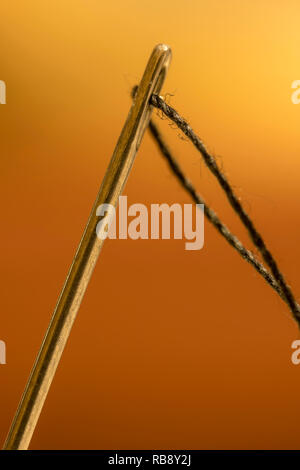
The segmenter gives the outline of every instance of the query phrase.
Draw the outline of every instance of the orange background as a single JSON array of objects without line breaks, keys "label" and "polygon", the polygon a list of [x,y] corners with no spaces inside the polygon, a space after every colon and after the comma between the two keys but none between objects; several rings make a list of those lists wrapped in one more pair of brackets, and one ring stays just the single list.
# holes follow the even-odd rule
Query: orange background
[{"label": "orange background", "polygon": [[[174,57],[162,92],[172,93],[171,104],[183,114],[215,154],[268,243],[296,294],[300,296],[299,207],[300,140],[299,136],[300,106],[291,104],[292,82],[300,77],[299,48],[299,1],[259,0],[147,1],[51,0],[9,0],[0,6],[1,54],[0,79],[7,83],[7,105],[0,107],[1,190],[1,305],[0,338],[7,344],[7,365],[0,365],[0,438],[3,442],[53,310],[99,186],[130,107],[130,90],[140,79],[153,46],[161,42],[171,45]],[[134,449],[299,448],[299,400],[300,368],[291,363],[291,343],[299,337],[297,326],[291,319],[288,307],[206,222],[204,248],[199,251],[184,251],[184,240],[106,241],[31,443],[31,449]],[[147,132],[143,141],[125,191],[129,203],[191,202],[168,169]],[[250,247],[248,239],[216,183],[191,145],[178,138],[178,132],[155,116],[181,163],[203,196],[229,226]]]}]

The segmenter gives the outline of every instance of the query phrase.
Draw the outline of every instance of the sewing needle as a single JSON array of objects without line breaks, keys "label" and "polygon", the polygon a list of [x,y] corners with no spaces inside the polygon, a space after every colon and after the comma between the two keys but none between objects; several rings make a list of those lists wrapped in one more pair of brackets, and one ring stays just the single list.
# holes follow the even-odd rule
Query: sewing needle
[{"label": "sewing needle", "polygon": [[31,373],[4,445],[3,450],[24,450],[28,448],[29,444],[58,365],[92,273],[99,255],[103,240],[97,237],[96,228],[99,218],[96,213],[98,206],[102,204],[110,204],[117,208],[118,201],[127,179],[145,130],[149,123],[152,107],[149,102],[153,93],[159,94],[164,81],[171,58],[171,50],[167,45],[159,44],[154,49],[151,55],[119,139],[107,170],[70,269]]}]

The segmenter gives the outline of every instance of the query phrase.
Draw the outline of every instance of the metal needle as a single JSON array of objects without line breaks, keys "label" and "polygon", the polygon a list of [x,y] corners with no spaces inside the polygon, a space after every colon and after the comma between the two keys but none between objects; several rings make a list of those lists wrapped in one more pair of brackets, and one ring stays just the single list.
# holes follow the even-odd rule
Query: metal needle
[{"label": "metal needle", "polygon": [[148,125],[152,109],[149,103],[151,93],[160,93],[171,58],[171,51],[168,46],[159,44],[155,47],[149,60],[127,119],[108,167],[81,240],[42,344],[21,400],[4,445],[5,450],[20,449],[27,449],[29,444],[66,343],[102,246],[103,240],[97,237],[96,228],[99,218],[96,214],[97,207],[105,203],[117,206],[119,197],[125,184],[145,130]]}]

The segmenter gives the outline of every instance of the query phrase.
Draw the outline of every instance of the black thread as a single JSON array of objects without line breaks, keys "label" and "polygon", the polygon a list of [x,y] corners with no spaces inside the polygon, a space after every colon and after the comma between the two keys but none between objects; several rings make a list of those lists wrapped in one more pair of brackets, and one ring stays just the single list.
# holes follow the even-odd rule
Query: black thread
[{"label": "black thread", "polygon": [[217,179],[225,193],[231,205],[248,231],[250,237],[255,245],[259,250],[263,258],[269,267],[273,275],[274,279],[286,301],[289,306],[295,320],[300,326],[300,308],[296,301],[290,288],[287,284],[273,256],[266,246],[262,237],[255,227],[253,222],[244,209],[238,198],[235,194],[226,177],[219,168],[215,159],[208,151],[198,136],[194,132],[187,122],[179,115],[175,109],[165,103],[160,96],[153,94],[150,99],[150,103],[161,111],[176,124],[181,131],[188,137],[201,154],[207,166]]},{"label": "black thread", "polygon": [[204,200],[197,192],[192,184],[185,175],[173,155],[172,155],[159,130],[152,120],[149,122],[149,129],[154,139],[163,155],[166,159],[170,168],[181,184],[184,189],[190,194],[195,203],[204,205],[204,213],[206,217],[233,248],[237,250],[240,255],[249,263],[253,266],[256,270],[279,295],[286,301],[286,300],[274,278],[261,263],[257,260],[252,252],[244,247],[238,238],[232,234],[228,228],[223,224],[215,212],[206,204]]}]

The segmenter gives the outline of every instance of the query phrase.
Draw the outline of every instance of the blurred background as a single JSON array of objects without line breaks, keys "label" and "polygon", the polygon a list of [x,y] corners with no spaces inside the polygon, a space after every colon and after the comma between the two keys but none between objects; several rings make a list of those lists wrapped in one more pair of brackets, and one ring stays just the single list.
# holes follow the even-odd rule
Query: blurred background
[{"label": "blurred background", "polygon": [[[299,203],[300,142],[299,137],[300,107],[291,103],[292,82],[300,78],[299,49],[299,1],[259,0],[144,1],[54,0],[15,0],[0,3],[1,58],[0,77],[7,84],[7,104],[0,107],[1,191],[1,302],[0,339],[7,343],[7,364],[0,366],[0,441],[4,440],[43,337],[105,171],[131,105],[130,90],[140,79],[152,50],[157,43],[170,44],[174,55],[163,90],[171,104],[185,117],[215,155],[272,250],[296,295],[300,298]],[[199,251],[184,251],[184,240],[106,240],[32,440],[30,449],[249,449],[258,448],[281,449],[298,448],[300,367],[291,363],[291,343],[300,336],[286,305],[247,263],[206,222],[204,248]],[[124,193],[129,203],[187,203],[191,202],[169,171],[150,136],[146,132]],[[197,151],[154,112],[154,117],[185,170],[201,194],[235,233],[251,248],[248,238],[217,184],[204,165]]]}]

